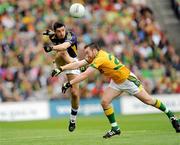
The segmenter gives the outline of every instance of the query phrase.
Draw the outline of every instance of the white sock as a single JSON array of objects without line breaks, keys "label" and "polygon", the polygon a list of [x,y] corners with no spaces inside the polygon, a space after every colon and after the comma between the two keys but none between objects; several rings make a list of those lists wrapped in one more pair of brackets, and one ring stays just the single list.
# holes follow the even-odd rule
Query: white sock
[{"label": "white sock", "polygon": [[71,112],[70,117],[71,122],[75,122],[76,121],[76,117],[77,115],[78,109],[71,108]]}]

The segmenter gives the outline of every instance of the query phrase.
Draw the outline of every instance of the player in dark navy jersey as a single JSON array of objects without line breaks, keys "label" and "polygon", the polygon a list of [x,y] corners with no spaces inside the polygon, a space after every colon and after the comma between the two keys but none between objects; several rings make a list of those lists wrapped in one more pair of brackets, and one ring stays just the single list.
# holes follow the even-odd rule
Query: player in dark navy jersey
[{"label": "player in dark navy jersey", "polygon": [[[56,34],[50,36],[50,39],[53,43],[55,45],[61,44],[65,42],[69,42],[70,44],[70,45],[67,49],[68,54],[72,57],[74,58],[77,57],[77,39],[76,35],[72,32],[71,31],[67,31],[65,34],[65,37],[61,39],[60,40]],[[58,50],[59,52],[59,48],[58,48],[59,46],[54,46],[54,50]],[[57,29],[57,32],[58,33],[61,33],[59,32],[58,31]]]},{"label": "player in dark navy jersey", "polygon": [[[57,22],[55,22],[53,26],[53,31],[51,30],[47,30],[42,34],[48,36],[51,41],[52,41],[53,45],[54,46],[47,44],[44,45],[44,49],[46,52],[55,51],[56,53],[56,55],[54,61],[54,65],[55,67],[52,72],[52,77],[55,76],[57,76],[60,72],[59,67],[60,69],[60,66],[65,64],[70,63],[77,61],[78,61],[77,56],[77,38],[75,34],[73,32],[66,30],[65,25],[61,23]],[[75,128],[76,118],[78,110],[79,104],[79,86],[80,85],[77,84],[73,85],[70,91],[71,93],[71,112],[69,126],[69,131],[73,131]],[[72,70],[70,71],[66,71],[67,78],[69,81],[75,78],[80,72],[80,70]]]}]

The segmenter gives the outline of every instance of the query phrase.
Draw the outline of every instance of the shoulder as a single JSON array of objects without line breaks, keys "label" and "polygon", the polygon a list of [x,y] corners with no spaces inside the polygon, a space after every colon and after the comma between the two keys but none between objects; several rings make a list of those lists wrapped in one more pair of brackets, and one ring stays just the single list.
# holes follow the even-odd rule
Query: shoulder
[{"label": "shoulder", "polygon": [[76,44],[77,43],[77,39],[76,35],[72,32],[71,31],[67,31],[66,34],[65,40],[66,42],[70,42],[72,44]]},{"label": "shoulder", "polygon": [[100,60],[104,58],[105,56],[106,58],[107,53],[105,51],[101,50],[99,50],[99,51],[94,59],[95,60]]},{"label": "shoulder", "polygon": [[97,68],[103,64],[104,64],[106,59],[104,58],[107,57],[103,54],[105,53],[100,50],[97,55],[93,60],[90,65],[91,66],[95,68]]},{"label": "shoulder", "polygon": [[108,54],[109,53],[103,50],[99,50],[98,55],[95,57],[100,58],[107,57]]},{"label": "shoulder", "polygon": [[75,33],[71,31],[67,31],[66,34],[66,38],[69,39],[73,39],[71,38],[76,37],[76,34]]}]

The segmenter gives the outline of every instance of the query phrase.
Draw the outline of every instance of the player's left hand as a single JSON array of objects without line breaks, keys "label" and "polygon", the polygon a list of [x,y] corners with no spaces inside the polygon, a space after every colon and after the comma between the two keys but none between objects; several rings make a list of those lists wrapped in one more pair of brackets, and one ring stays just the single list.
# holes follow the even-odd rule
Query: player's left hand
[{"label": "player's left hand", "polygon": [[53,47],[48,44],[44,44],[44,47],[43,47],[45,51],[46,53],[47,51],[47,53],[52,51]]},{"label": "player's left hand", "polygon": [[70,82],[67,82],[63,84],[62,87],[62,93],[65,93],[67,89],[71,87],[72,89],[72,84],[71,86]]}]

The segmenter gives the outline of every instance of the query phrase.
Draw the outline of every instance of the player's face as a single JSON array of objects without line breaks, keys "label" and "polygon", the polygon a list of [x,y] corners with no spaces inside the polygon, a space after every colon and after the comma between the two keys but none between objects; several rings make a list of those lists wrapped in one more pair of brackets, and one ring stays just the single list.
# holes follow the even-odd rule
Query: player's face
[{"label": "player's face", "polygon": [[87,57],[89,62],[92,62],[95,57],[96,57],[97,51],[96,49],[92,49],[88,47],[85,49],[86,58]]},{"label": "player's face", "polygon": [[57,28],[55,32],[58,38],[61,39],[65,38],[65,32],[66,34],[65,29],[65,27],[63,26],[59,28]]}]

